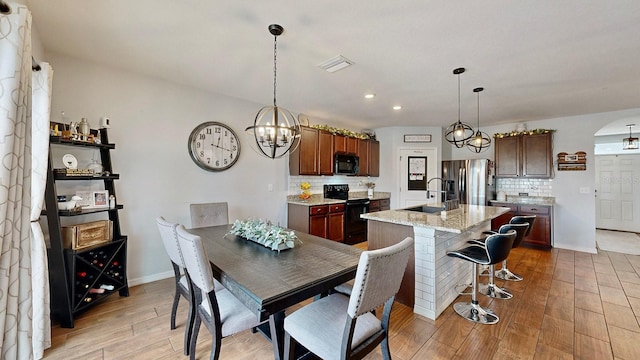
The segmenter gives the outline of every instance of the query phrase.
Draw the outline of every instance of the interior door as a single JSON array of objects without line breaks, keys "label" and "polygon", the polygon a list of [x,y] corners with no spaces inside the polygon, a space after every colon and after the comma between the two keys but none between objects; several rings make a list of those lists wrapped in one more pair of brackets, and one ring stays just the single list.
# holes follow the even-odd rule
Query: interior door
[{"label": "interior door", "polygon": [[[402,208],[423,204],[436,202],[438,198],[431,199],[427,199],[425,185],[429,179],[439,176],[438,167],[437,148],[424,148],[420,149],[399,149],[400,168],[399,181],[400,186],[399,193],[399,207]],[[429,189],[435,191],[441,189],[441,185],[440,180],[434,180],[429,185]],[[422,165],[424,158],[424,168]]]},{"label": "interior door", "polygon": [[640,155],[602,155],[596,156],[596,228],[636,232],[640,232],[640,190]]}]

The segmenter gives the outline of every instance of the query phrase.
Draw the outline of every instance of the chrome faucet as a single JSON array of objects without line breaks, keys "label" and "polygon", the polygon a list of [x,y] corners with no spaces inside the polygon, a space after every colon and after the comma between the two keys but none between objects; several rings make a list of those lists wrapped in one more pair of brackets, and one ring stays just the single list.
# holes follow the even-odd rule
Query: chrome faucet
[{"label": "chrome faucet", "polygon": [[[441,189],[442,190],[436,191],[441,194],[441,202],[443,210],[447,211],[457,209],[459,206],[459,199],[446,200],[446,191]],[[434,177],[427,181],[427,199],[431,199],[431,191],[429,187],[430,182],[434,180],[440,180],[441,184],[441,187],[444,187],[444,180],[438,177]]]},{"label": "chrome faucet", "polygon": [[[433,177],[427,181],[427,194],[426,192],[427,199],[430,199],[431,197],[431,190],[429,189],[429,185],[431,181],[436,180],[440,180],[441,184],[441,188],[443,185],[443,179],[439,177]],[[441,202],[444,203],[446,199],[445,192],[444,190],[441,190],[436,192],[441,193]]]}]

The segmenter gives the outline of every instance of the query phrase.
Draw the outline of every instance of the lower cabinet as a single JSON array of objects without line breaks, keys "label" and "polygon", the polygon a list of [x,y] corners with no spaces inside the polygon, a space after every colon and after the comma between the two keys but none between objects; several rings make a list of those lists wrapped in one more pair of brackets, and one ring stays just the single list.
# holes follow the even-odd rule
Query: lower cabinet
[{"label": "lower cabinet", "polygon": [[512,210],[492,220],[491,228],[495,231],[502,225],[508,223],[511,218],[516,215],[535,215],[536,217],[533,228],[528,236],[523,240],[522,245],[526,245],[539,248],[551,248],[553,243],[552,239],[553,233],[553,207],[546,205],[529,205],[508,203],[492,202],[492,206],[508,207]]},{"label": "lower cabinet", "polygon": [[381,211],[390,210],[390,201],[389,197],[384,199],[372,200],[370,202],[369,208],[369,212],[374,212]]},{"label": "lower cabinet", "polygon": [[338,204],[309,206],[294,204],[288,204],[288,228],[336,241],[340,242],[344,242],[345,212],[345,204],[342,203]]}]

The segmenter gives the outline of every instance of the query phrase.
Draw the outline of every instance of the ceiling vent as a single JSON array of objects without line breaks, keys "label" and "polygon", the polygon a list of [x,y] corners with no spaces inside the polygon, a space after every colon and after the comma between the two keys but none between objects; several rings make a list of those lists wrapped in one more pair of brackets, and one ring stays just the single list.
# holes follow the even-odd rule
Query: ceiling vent
[{"label": "ceiling vent", "polygon": [[340,55],[332,58],[318,65],[321,68],[325,70],[330,73],[332,73],[345,68],[354,64],[352,61]]}]

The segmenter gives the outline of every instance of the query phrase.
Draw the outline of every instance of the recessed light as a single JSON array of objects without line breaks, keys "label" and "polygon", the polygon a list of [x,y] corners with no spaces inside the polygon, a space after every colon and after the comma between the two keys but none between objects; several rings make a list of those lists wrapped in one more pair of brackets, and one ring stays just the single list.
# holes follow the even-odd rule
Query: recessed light
[{"label": "recessed light", "polygon": [[402,108],[402,106],[398,105],[392,107],[394,108],[392,109],[397,110],[401,110]]},{"label": "recessed light", "polygon": [[367,99],[371,99],[375,97],[376,95],[372,93],[368,94],[365,94],[364,98],[365,97]]}]

